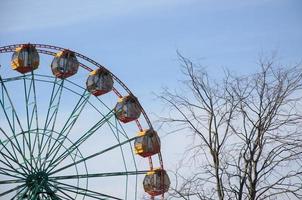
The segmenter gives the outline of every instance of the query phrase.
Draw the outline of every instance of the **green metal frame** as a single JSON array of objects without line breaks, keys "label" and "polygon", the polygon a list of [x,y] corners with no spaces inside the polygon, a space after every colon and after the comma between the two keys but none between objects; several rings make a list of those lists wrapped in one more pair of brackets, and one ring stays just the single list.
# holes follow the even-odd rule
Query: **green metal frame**
[{"label": "green metal frame", "polygon": [[[83,86],[67,79],[61,79],[51,76],[31,72],[24,75],[3,78],[0,74],[0,114],[4,116],[0,120],[0,198],[36,200],[42,200],[107,199],[134,199],[142,199],[138,195],[138,175],[144,174],[148,171],[138,169],[134,153],[125,153],[125,148],[132,149],[131,142],[138,137],[129,137],[122,123],[115,118],[114,110],[99,98],[91,95]],[[104,154],[109,153],[116,149],[120,151],[123,165],[122,171],[95,173],[89,172],[86,163]],[[91,189],[88,184],[89,178],[124,177],[125,183],[124,196],[119,197],[110,195]],[[96,150],[92,154],[84,156],[80,150],[92,136],[96,135],[103,126],[106,126],[116,140],[111,146]],[[102,117],[86,130],[75,141],[71,141],[69,137],[87,106],[93,109]],[[75,104],[62,127],[57,128],[58,117],[63,111],[65,105],[61,105],[65,92],[70,92],[78,97],[73,100]],[[37,84],[42,82],[51,85],[47,108],[46,116],[41,117],[39,113],[41,109]],[[54,56],[56,52],[64,50],[64,48],[42,44],[33,44],[37,49],[38,53]],[[74,52],[77,58],[97,68],[106,68],[95,61],[79,53]],[[117,85],[128,95],[133,94],[124,83],[108,70]],[[10,95],[16,92],[22,92],[24,105],[21,113],[16,100]],[[0,53],[10,53],[23,44],[17,44],[0,47]],[[144,110],[138,102],[145,122],[149,129],[153,129],[150,121]],[[129,195],[129,188],[134,186],[129,184],[130,175],[135,177],[134,194]],[[19,85],[18,91],[11,91],[7,86],[13,83]],[[159,167],[164,169],[161,152],[158,156]],[[80,67],[88,71],[93,71],[90,67],[80,62]],[[153,164],[152,157],[148,157],[149,169],[153,171]],[[121,93],[114,86],[113,91],[118,97],[122,97]],[[143,131],[139,120],[135,120],[138,130]],[[131,169],[127,164],[130,158],[133,162]],[[160,199],[165,199],[163,194]],[[72,175],[69,170],[74,171]],[[100,106],[105,109],[100,110]],[[64,162],[69,159],[69,163]],[[67,180],[72,182],[62,182]]]},{"label": "green metal frame", "polygon": [[[83,200],[87,197],[94,199],[127,199],[128,194],[128,176],[136,176],[135,195],[137,198],[137,175],[146,174],[146,170],[139,171],[135,162],[134,163],[136,171],[128,171],[125,157],[123,149],[124,145],[131,145],[131,143],[136,137],[129,138],[121,123],[115,117],[114,110],[107,107],[108,113],[100,113],[103,117],[75,141],[71,142],[68,137],[82,112],[87,104],[93,106],[89,99],[92,96],[84,88],[82,95],[75,92],[79,97],[75,106],[71,112],[62,129],[56,132],[55,126],[60,107],[63,90],[72,90],[63,84],[67,81],[48,76],[33,73],[9,78],[3,78],[0,75],[0,105],[10,129],[11,136],[0,127],[0,134],[5,135],[5,140],[0,141],[0,155],[3,159],[0,160],[0,174],[11,179],[0,180],[0,185],[13,185],[14,187],[0,193],[0,198],[15,194],[9,198],[16,199],[28,199],[32,200],[45,199],[76,199],[79,195]],[[125,171],[98,173],[89,173],[85,162],[112,150],[120,147]],[[124,176],[126,179],[125,196],[121,197],[117,197],[88,189],[88,179],[91,178],[112,177],[110,176]],[[78,149],[106,123],[118,142],[111,146],[84,157]],[[41,81],[47,83],[52,84],[52,90],[50,96],[45,122],[43,124],[39,123],[38,108],[36,90],[36,81]],[[22,81],[26,108],[25,109],[26,126],[22,123],[8,89],[6,85],[13,81]],[[86,174],[60,175],[55,175],[69,168],[74,168],[83,163],[86,168]],[[64,180],[77,180],[86,178],[87,182],[84,188],[78,184],[69,184],[59,181]],[[69,156],[73,157],[73,162],[59,168],[56,167]],[[99,98],[98,100],[101,104],[107,106]],[[69,141],[70,145],[65,147],[66,141]],[[133,151],[131,157],[135,160]],[[67,82],[77,85],[69,80]],[[121,138],[127,138],[125,141]],[[61,148],[65,149],[63,152]]]}]

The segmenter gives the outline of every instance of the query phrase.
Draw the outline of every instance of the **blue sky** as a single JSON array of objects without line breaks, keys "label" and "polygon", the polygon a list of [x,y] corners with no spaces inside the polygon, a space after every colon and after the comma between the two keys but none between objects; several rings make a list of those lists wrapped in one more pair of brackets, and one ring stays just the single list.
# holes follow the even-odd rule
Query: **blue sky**
[{"label": "blue sky", "polygon": [[[302,0],[155,0],[151,1],[141,0],[128,0],[106,1],[102,0],[44,1],[30,0],[26,1],[16,0],[0,0],[0,46],[16,43],[22,43],[26,42],[52,44],[72,49],[89,57],[108,67],[115,74],[138,96],[141,102],[153,120],[157,119],[153,113],[161,112],[163,105],[158,101],[154,101],[153,92],[159,93],[163,87],[167,86],[173,89],[179,87],[179,81],[182,77],[177,59],[176,51],[179,50],[182,54],[207,67],[213,77],[219,79],[225,68],[240,74],[254,72],[257,68],[256,64],[259,54],[268,54],[273,51],[277,51],[280,62],[286,64],[294,64],[302,60]],[[168,162],[167,166],[172,169],[186,144],[181,142],[184,135],[163,137],[164,147],[164,157]],[[179,147],[175,150],[175,144]]]},{"label": "blue sky", "polygon": [[[259,53],[277,50],[281,59],[285,61],[294,62],[301,58],[302,30],[302,2],[298,0],[255,0],[251,1],[233,0],[228,1],[216,0],[177,0],[133,1],[124,0],[114,1],[101,1],[91,0],[84,3],[78,0],[72,1],[34,1],[2,0],[0,4],[0,44],[4,45],[12,43],[27,42],[47,43],[70,48],[83,53],[109,67],[118,75],[126,74],[120,78],[133,86],[139,85],[134,80],[140,81],[147,79],[146,83],[150,82],[152,90],[157,90],[159,86],[168,84],[180,76],[176,56],[177,49],[185,55],[211,68],[219,68],[226,67],[236,71],[243,72],[253,67]],[[157,75],[157,80],[152,79]]]}]

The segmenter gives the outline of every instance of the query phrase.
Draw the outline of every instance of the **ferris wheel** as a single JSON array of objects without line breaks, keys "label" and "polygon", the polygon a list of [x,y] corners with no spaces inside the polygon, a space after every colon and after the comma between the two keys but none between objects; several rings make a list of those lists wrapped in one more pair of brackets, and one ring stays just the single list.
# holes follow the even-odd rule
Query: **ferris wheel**
[{"label": "ferris wheel", "polygon": [[169,189],[170,181],[163,165],[160,140],[147,115],[138,100],[125,84],[108,69],[91,59],[79,53],[68,49],[55,46],[40,44],[14,44],[0,47],[0,59],[1,63],[0,72],[0,199],[36,200],[121,199],[141,199],[147,196],[150,199],[164,199],[164,195]]}]

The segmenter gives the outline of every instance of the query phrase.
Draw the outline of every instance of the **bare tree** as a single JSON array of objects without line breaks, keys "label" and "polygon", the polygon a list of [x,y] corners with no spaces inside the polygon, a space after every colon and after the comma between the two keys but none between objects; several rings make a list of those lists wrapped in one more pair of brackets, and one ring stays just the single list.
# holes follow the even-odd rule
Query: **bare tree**
[{"label": "bare tree", "polygon": [[175,173],[176,185],[171,189],[170,198],[191,199],[236,199],[240,200],[245,199],[253,200],[270,199],[302,199],[302,70],[299,65],[291,67],[278,67],[273,58],[269,59],[259,59],[260,72],[251,75],[238,77],[225,73],[225,79],[217,83],[211,79],[202,67],[197,66],[188,59],[179,54],[182,67],[186,80],[183,81],[184,89],[173,92],[166,89],[160,97],[171,107],[170,115],[160,120],[192,135],[192,143],[188,148],[178,170]]}]

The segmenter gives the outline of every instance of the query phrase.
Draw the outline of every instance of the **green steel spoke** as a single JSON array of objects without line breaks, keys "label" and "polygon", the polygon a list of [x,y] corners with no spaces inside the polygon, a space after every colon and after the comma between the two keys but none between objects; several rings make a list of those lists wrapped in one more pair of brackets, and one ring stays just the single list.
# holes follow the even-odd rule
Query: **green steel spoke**
[{"label": "green steel spoke", "polygon": [[135,137],[133,138],[132,138],[123,142],[117,144],[103,150],[99,152],[95,153],[91,155],[81,159],[75,162],[65,166],[61,168],[56,170],[49,173],[49,175],[51,175],[68,168],[78,164],[85,161],[93,158],[100,155],[105,153],[116,148],[117,148],[122,145],[129,143],[139,137]]},{"label": "green steel spoke", "polygon": [[[7,162],[5,162],[2,160],[0,160],[1,164],[2,163],[11,169],[10,171],[23,175],[23,176],[27,174],[27,173],[21,164],[17,161],[15,161],[8,156],[2,152],[0,150],[0,153],[5,160]],[[13,166],[12,165],[7,159],[8,159],[12,161],[21,167],[19,168],[22,169],[24,173],[22,173],[16,170],[17,169]],[[9,170],[8,168],[7,170]]]},{"label": "green steel spoke", "polygon": [[[15,147],[16,149],[22,157],[25,162],[25,166],[22,165],[21,167],[22,171],[26,174],[28,174],[28,171],[30,171],[27,165],[26,166],[26,162],[28,162],[28,160],[27,160],[22,152],[23,151],[19,149],[21,148],[18,148],[12,140],[8,136],[3,130],[4,129],[0,128],[1,133],[5,136],[11,145],[15,156],[14,159],[18,162],[16,163],[21,163],[19,162],[18,161],[17,156],[15,151]],[[14,137],[15,141],[19,141],[17,139],[17,137],[14,133]],[[2,146],[4,146],[4,145],[1,141]],[[19,143],[17,142],[16,142],[17,144]],[[9,152],[8,149],[7,151]],[[6,148],[5,146],[4,148]]]},{"label": "green steel spoke", "polygon": [[[10,158],[8,157],[7,159],[7,155],[3,154],[5,153],[0,152],[0,153],[5,160],[7,162],[5,162],[2,160],[0,160],[0,162],[7,166],[8,167],[14,172],[22,175],[27,175],[16,170],[14,166],[12,166],[8,159]],[[16,164],[18,164],[22,169],[22,165],[20,165],[17,161]],[[10,159],[11,160],[15,162],[14,160]]]},{"label": "green steel spoke", "polygon": [[[99,109],[94,106],[96,105],[94,105],[90,102],[88,102],[95,110],[97,112],[103,117],[106,116],[99,110],[97,110]],[[110,108],[103,102],[98,98],[100,97],[97,97],[98,101],[109,110],[107,111],[109,111],[112,109]],[[109,126],[114,127],[116,127],[109,119],[107,122]],[[125,136],[126,137],[127,137],[122,131],[118,130],[118,132]]]},{"label": "green steel spoke", "polygon": [[[112,128],[113,126],[115,130],[116,129],[117,134],[121,134],[127,138],[129,138],[124,130],[122,131],[124,132],[120,131],[117,127],[117,125],[115,122],[115,126],[109,119],[107,122],[109,126],[113,133],[114,133],[113,128]],[[103,116],[104,116],[104,114],[100,112],[99,111],[94,105],[89,102],[88,102],[91,106]],[[109,110],[110,108],[105,104],[98,98],[99,101]],[[131,154],[132,152],[132,156],[134,160],[134,163],[135,161],[134,154],[132,151]],[[124,165],[127,172],[126,166],[125,161],[124,161]],[[126,180],[128,184],[128,178],[126,175]],[[136,162],[135,165],[136,171],[137,169],[137,167]],[[137,176],[136,178],[136,187],[137,185]],[[131,144],[128,144],[130,145],[130,149],[131,147],[132,149]],[[137,192],[137,186],[136,188],[136,194]],[[115,136],[117,135],[115,134],[114,134]],[[123,155],[123,150],[122,153]],[[122,148],[121,149],[122,151]],[[124,157],[123,159],[124,160]],[[127,197],[127,194],[126,195]]]},{"label": "green steel spoke", "polygon": [[60,195],[56,195],[56,196],[51,198],[50,200],[73,200],[75,199],[70,199],[64,196]]},{"label": "green steel spoke", "polygon": [[22,177],[15,175],[7,173],[8,172],[17,173],[15,171],[5,168],[0,167],[0,174],[12,177],[18,178],[22,178]]},{"label": "green steel spoke", "polygon": [[[17,160],[18,160],[18,158],[16,152],[15,148],[16,148],[17,150],[18,149],[11,141],[7,134],[4,132],[2,128],[0,128],[0,131],[4,134],[7,139],[6,141],[0,141],[1,144],[6,150],[10,155],[11,153],[10,151],[6,149],[7,148],[4,143],[6,142],[7,144],[7,141],[10,141],[9,144],[10,142],[10,146],[13,148],[11,148],[12,152],[14,155],[11,155],[12,157],[13,158]],[[29,171],[30,170],[26,167],[28,166],[26,166],[23,168]],[[14,145],[15,147],[14,149]]]},{"label": "green steel spoke", "polygon": [[[9,168],[11,167],[7,168],[0,167],[0,174],[6,175],[10,176],[12,174],[7,173],[10,172],[14,173],[16,172],[11,169]],[[0,162],[4,164],[5,162],[4,163],[1,159]]]},{"label": "green steel spoke", "polygon": [[67,149],[69,150],[64,152],[54,160],[51,161],[48,167],[48,168],[45,169],[48,171],[50,171],[55,168],[57,163],[59,163],[67,157],[69,153],[74,151],[75,150],[91,136],[111,118],[114,114],[113,110],[112,110],[106,115],[91,128],[85,133],[74,143]]},{"label": "green steel spoke", "polygon": [[[43,144],[44,142],[44,135],[43,133],[41,141],[40,143],[40,147],[43,145],[44,146],[42,148],[40,148],[39,149],[39,156],[41,156],[47,144],[52,136],[55,125],[61,99],[63,89],[64,81],[65,80],[58,80],[56,77],[53,83],[53,85],[48,108],[44,126],[44,130],[51,130],[51,134],[50,137],[47,138],[45,143],[44,145]],[[40,167],[45,164],[45,159],[43,163],[44,164],[40,163]]]},{"label": "green steel spoke", "polygon": [[[126,132],[120,122],[116,119],[115,120],[115,124],[113,124],[109,119],[107,122],[108,125],[114,135],[120,144],[120,139],[119,134],[121,134],[127,138],[128,140],[129,138]],[[122,149],[122,144],[120,147],[122,152],[121,152],[123,157],[124,165],[126,172],[127,170],[127,169],[126,165],[125,160]],[[137,169],[137,165],[135,160],[135,156],[133,152],[131,150],[132,158],[134,161],[136,171]],[[137,194],[137,189],[138,179],[137,175],[139,174],[136,174],[136,186],[135,193]],[[128,177],[126,174],[126,181],[128,184]],[[100,114],[104,117],[105,115],[100,112],[98,113]],[[118,127],[117,122],[121,128],[121,131]],[[131,143],[129,143],[130,148],[132,149]],[[100,99],[99,101],[106,106]],[[136,195],[135,199],[137,199],[137,195]],[[97,110],[93,105],[90,106],[92,106]],[[126,188],[126,192],[127,194],[127,190]],[[110,108],[108,107],[107,107],[108,109]],[[115,131],[116,131],[116,135],[115,132]],[[117,130],[113,130],[115,129]]]},{"label": "green steel spoke", "polygon": [[[28,81],[26,79],[27,76],[25,74],[23,78],[24,90],[25,99],[26,107],[25,105],[26,111],[27,127],[28,131],[34,129],[31,127],[34,127],[37,131],[39,126],[38,124],[38,120],[37,101],[36,96],[35,81],[34,74],[35,73],[31,72],[31,79]],[[39,142],[39,134],[35,134],[35,137],[33,145],[32,147],[32,144],[30,132],[28,132],[29,147],[30,155],[30,163],[32,167],[34,161],[35,167],[36,169],[38,165],[36,160],[33,155],[35,149],[35,145],[38,139],[38,144]],[[31,82],[28,84],[26,82]],[[29,108],[32,106],[32,109]]]},{"label": "green steel spoke", "polygon": [[[67,198],[66,195],[64,196],[57,194],[55,195],[57,196],[52,196],[48,199],[53,200],[74,200],[74,198]],[[61,190],[60,192],[63,194]],[[46,198],[48,198],[47,196]]]},{"label": "green steel spoke", "polygon": [[104,177],[119,176],[123,176],[136,175],[145,174],[149,171],[127,171],[125,172],[120,172],[102,173],[88,174],[84,174],[78,175],[80,174],[75,175],[71,175],[59,176],[49,177],[49,180],[60,180],[73,179],[90,178]]},{"label": "green steel spoke", "polygon": [[[121,122],[116,119],[116,121],[119,125],[120,128],[124,134],[123,134],[128,140],[129,138],[124,128],[121,123]],[[135,158],[134,152],[132,150],[131,153],[134,164],[136,172],[138,170]],[[138,178],[136,175],[136,179],[135,186],[136,184],[135,191],[135,200],[137,199],[137,195],[138,191],[137,192],[138,184]],[[129,144],[130,149],[132,149],[132,147],[130,143]],[[117,130],[119,130],[118,128]]]},{"label": "green steel spoke", "polygon": [[[1,94],[0,103],[3,110],[6,116],[6,118],[13,134],[16,132],[16,124],[14,123],[17,123],[17,126],[18,124],[20,129],[23,133],[23,129],[20,121],[18,117],[14,106],[10,97],[7,89],[5,85],[1,76],[0,75],[1,89]],[[11,119],[10,119],[8,114],[6,111],[8,108],[5,107],[5,104],[6,100],[9,105],[10,105],[9,107],[12,111],[11,115]]]},{"label": "green steel spoke", "polygon": [[[53,144],[50,149],[50,142],[49,142],[45,160],[49,160],[47,159],[51,156],[49,155],[53,155],[51,160],[55,159],[67,137],[72,129],[74,125],[79,117],[87,102],[90,96],[90,93],[89,93],[85,90],[83,94],[81,96],[75,107],[71,113],[60,133],[58,136],[57,140],[55,140],[54,144]],[[62,141],[57,145],[57,141],[58,141],[63,137]]]},{"label": "green steel spoke", "polygon": [[[116,117],[115,119],[115,123],[116,133],[113,131],[112,131],[115,137],[120,144],[120,137],[119,130],[117,125],[118,121],[117,123],[118,119]],[[123,148],[123,146],[120,146],[120,149],[122,157],[125,170],[126,171],[128,171],[127,166],[125,159]],[[126,180],[125,195],[125,200],[127,200],[128,194],[128,173],[126,176]],[[111,129],[111,126],[110,127]]]},{"label": "green steel spoke", "polygon": [[[120,128],[124,134],[123,135],[127,138],[125,139],[129,139],[129,137],[126,132],[120,121],[117,120],[118,125],[119,123]],[[138,169],[137,166],[136,162],[135,157],[134,151],[131,151],[132,158],[134,162],[135,169],[137,170]],[[129,144],[130,149],[132,149],[132,147],[130,143]]]},{"label": "green steel spoke", "polygon": [[[10,97],[7,89],[5,85],[1,76],[0,75],[1,88],[0,86],[1,90],[0,104],[5,115],[7,121],[11,130],[13,135],[15,136],[14,138],[18,147],[18,150],[22,157],[27,168],[29,169],[26,162],[27,160],[23,152],[25,153],[25,151],[22,152],[22,149],[16,137],[16,122],[22,132],[24,132],[21,123],[17,114],[14,106]],[[11,114],[11,118],[7,111],[8,108],[5,107],[5,103],[7,100],[10,107],[12,113]],[[24,140],[27,144],[28,146],[28,142],[26,138],[25,139],[23,134],[23,142]],[[25,147],[24,141],[23,144],[23,151]],[[1,129],[2,133],[3,132],[2,129]]]},{"label": "green steel spoke", "polygon": [[[67,186],[65,187],[60,187],[63,189],[67,191],[72,192],[76,194],[80,194],[86,196],[97,199],[104,198],[109,198],[113,199],[122,200],[122,199],[109,195],[101,193],[87,189],[75,186],[69,184],[63,183],[57,181],[51,180],[51,181],[60,185]],[[75,190],[77,191],[74,191]]]},{"label": "green steel spoke", "polygon": [[13,188],[2,193],[0,193],[0,197],[3,196],[4,196],[19,189],[25,186],[27,184],[23,184],[18,186],[17,186]]},{"label": "green steel spoke", "polygon": [[48,184],[56,189],[64,195],[68,197],[69,198],[64,197],[62,198],[69,200],[73,200],[74,198],[69,195],[65,192],[59,187],[54,184],[51,184],[49,181]]},{"label": "green steel spoke", "polygon": [[[69,199],[65,197],[60,195],[55,195],[57,196],[50,197],[50,199],[49,200],[75,200],[73,199]],[[48,200],[48,197],[47,199]]]},{"label": "green steel spoke", "polygon": [[30,200],[36,200],[38,199],[34,199],[33,195],[29,190],[29,193],[27,195],[27,199]]},{"label": "green steel spoke", "polygon": [[0,180],[0,185],[3,184],[10,184],[21,183],[27,181],[24,179],[12,179],[8,180]]},{"label": "green steel spoke", "polygon": [[[120,140],[119,134],[123,135],[125,138],[129,139],[129,138],[126,132],[120,122],[116,119],[114,124],[110,121],[108,119],[107,123],[112,132],[118,141]],[[133,152],[134,151],[131,151],[133,162],[134,160],[134,164],[136,171],[137,169],[137,165],[135,160],[135,156]],[[135,195],[135,199],[137,199],[137,190],[138,178],[136,175],[136,180]],[[128,182],[128,178],[126,175],[126,194],[127,192]],[[93,106],[98,112],[98,113],[102,115],[103,117],[103,114],[99,111],[97,109],[94,105],[90,105]],[[103,105],[109,109],[109,107],[107,107],[98,97],[98,99]],[[125,161],[124,162],[124,157],[122,154],[124,163],[125,168],[126,168]],[[121,131],[118,127],[117,122],[121,128]],[[130,143],[129,144],[131,150],[132,148],[132,147]],[[122,153],[123,155],[123,150]],[[127,194],[125,195],[127,196]],[[127,197],[125,198],[127,199]],[[114,130],[115,129],[117,130]],[[122,148],[121,149],[122,151]],[[126,170],[127,172],[127,169]]]},{"label": "green steel spoke", "polygon": [[61,195],[57,195],[56,197],[51,199],[52,200],[62,200],[60,199],[65,200],[72,200],[74,199],[70,199],[65,197]]},{"label": "green steel spoke", "polygon": [[[79,153],[75,152],[77,153],[69,153],[76,157],[82,157],[82,155],[76,155]],[[66,137],[64,136],[63,136],[68,142],[72,143],[72,141]],[[45,133],[41,133],[45,135],[45,134],[48,135],[46,134],[47,132],[45,130],[41,129],[37,130],[40,131],[45,131]],[[51,140],[52,139],[56,141],[59,140],[53,136],[52,136]],[[67,152],[69,149],[65,146],[62,144],[62,148],[63,146]],[[41,158],[44,160],[47,158],[45,157]],[[52,132],[55,133],[60,134],[54,131]],[[46,136],[49,137],[50,137],[50,136]],[[49,162],[48,160],[47,162]]]},{"label": "green steel spoke", "polygon": [[[87,191],[81,192],[77,191],[73,191],[77,189],[73,188],[64,187],[61,189],[60,190],[61,193],[66,194],[65,192],[63,193],[63,190],[73,193],[77,195],[80,195],[78,194],[85,196],[85,197],[89,197],[96,198],[100,200],[105,200],[105,199],[98,197],[92,196],[88,194],[87,195]],[[100,197],[104,197],[103,195]]]},{"label": "green steel spoke", "polygon": [[47,195],[44,193],[39,193],[38,196],[37,200],[41,200],[41,199],[45,200],[49,199]]},{"label": "green steel spoke", "polygon": [[[113,130],[113,135],[114,135],[118,142],[120,144],[121,140],[120,141],[120,136],[118,130],[119,130],[117,126],[117,118],[115,118],[115,122],[116,134]],[[124,165],[125,171],[128,171],[127,166],[125,159],[124,153],[123,151],[123,147],[124,146],[120,145],[120,148],[121,153]]]},{"label": "green steel spoke", "polygon": [[[21,165],[18,161],[13,158],[12,158],[9,156],[8,156],[4,153],[0,151],[0,153],[6,161],[8,163],[3,162],[5,161],[0,160],[0,162],[4,164],[13,170],[14,170],[18,173],[22,174],[23,175],[27,174],[27,173],[24,168],[23,165]],[[16,168],[11,165],[11,164],[7,159],[11,160],[12,161],[21,167],[19,168],[22,169],[24,173],[22,173],[16,170]],[[10,154],[9,150],[8,153]]]},{"label": "green steel spoke", "polygon": [[[12,155],[12,159],[13,158],[17,160],[18,160],[18,158],[15,150],[11,142],[10,144],[12,148],[12,152],[14,155]],[[25,170],[29,171],[29,170],[25,165],[24,168],[21,170]],[[12,153],[10,151],[7,151],[11,153],[8,153],[10,154]],[[3,143],[0,144],[5,145]],[[1,127],[0,129],[2,130]]]},{"label": "green steel spoke", "polygon": [[[103,200],[108,200],[108,198],[113,199],[115,199],[122,200],[122,199],[108,195],[104,194],[98,192],[85,190],[83,188],[83,192],[79,191],[73,191],[77,189],[79,188],[73,188],[64,187],[63,189],[70,192],[78,194],[80,194],[86,197],[90,197],[94,199]],[[71,189],[75,189],[73,190]]]},{"label": "green steel spoke", "polygon": [[[70,155],[73,161],[75,161],[77,157],[78,158],[83,158],[83,156],[79,150],[77,148],[77,151],[75,153],[71,152],[70,151],[68,155]],[[68,149],[65,145],[62,144],[62,147],[67,151],[69,151],[69,147]],[[71,140],[67,138],[65,139],[67,140],[72,144],[73,144]],[[58,139],[53,136],[52,139],[56,140]],[[85,170],[88,171],[87,168],[86,163],[85,166]],[[38,132],[39,134],[39,131],[43,131],[42,129],[40,130],[39,128]],[[44,160],[45,158],[46,157],[41,158]],[[44,134],[46,133],[41,133]],[[76,170],[77,172],[77,167]],[[59,134],[58,132],[57,134]],[[47,162],[49,162],[48,160]]]},{"label": "green steel spoke", "polygon": [[[87,103],[92,107],[94,108],[96,112],[97,112],[103,117],[106,115],[101,112],[100,111],[94,104],[89,101]],[[102,104],[106,109],[107,107],[108,111],[112,110],[113,109],[109,107],[99,98],[101,97],[96,97],[96,98],[100,104]],[[72,82],[67,79],[65,81],[69,82],[69,83],[74,85],[84,90],[86,90],[86,88],[84,88],[81,86]],[[80,96],[82,95],[78,93],[65,87],[63,88],[66,89],[75,94]],[[44,75],[35,75],[37,76],[50,78],[54,78],[49,76]],[[114,124],[108,120],[107,123],[113,126],[114,126]],[[125,132],[119,131],[119,133],[120,133],[126,137],[128,136],[123,133]],[[50,80],[49,83],[52,83]],[[42,81],[44,80],[39,80]]]},{"label": "green steel spoke", "polygon": [[[21,188],[22,189],[17,192],[16,193],[11,199],[12,200],[14,200],[17,196],[21,197],[20,196],[22,197],[24,193],[25,194],[28,190],[28,187],[24,186]],[[21,196],[20,193],[21,193],[23,192],[23,193]],[[25,191],[25,192],[22,191],[26,190]],[[19,200],[19,199],[20,198],[16,199]]]},{"label": "green steel spoke", "polygon": [[[27,173],[26,169],[27,170],[29,170],[22,165],[20,163],[17,159],[16,152],[15,154],[15,158],[12,154],[7,148],[4,144],[4,143],[0,141],[0,143],[3,147],[1,150],[0,153],[3,157],[6,157],[13,161],[15,163],[20,166],[20,170],[21,168],[22,170],[26,175]],[[7,155],[2,152],[2,149],[4,148],[6,151],[10,156]],[[3,132],[3,131],[0,127],[0,131]],[[5,158],[6,162],[8,160]],[[11,168],[15,169],[14,167]],[[9,161],[8,163],[10,163]],[[13,150],[14,152],[14,149]]]},{"label": "green steel spoke", "polygon": [[21,80],[25,77],[23,76],[29,76],[27,75],[19,75],[21,76],[17,76],[8,78],[2,79],[3,83],[9,82],[12,81]]},{"label": "green steel spoke", "polygon": [[[57,81],[57,77],[53,83],[53,87],[51,95],[49,104],[48,111],[45,122],[44,127],[45,130],[49,129],[50,126],[52,131],[53,130],[55,125],[59,107],[59,103],[61,102],[62,91],[63,91],[64,80],[61,80]],[[60,82],[60,84],[57,83]],[[58,88],[55,87],[58,86]]]},{"label": "green steel spoke", "polygon": [[[102,113],[93,103],[89,102],[88,103],[89,105],[94,108],[97,113],[98,113],[103,117],[106,115]],[[108,108],[108,112],[109,111],[113,109],[109,107],[99,98],[101,97],[96,97],[96,98],[100,104],[102,104],[107,110]],[[110,127],[113,132],[114,132],[112,128],[111,127],[112,127],[116,128],[116,124],[115,126],[109,119],[107,122]],[[128,138],[127,134],[126,134],[123,132],[117,129],[118,132],[123,135],[127,138]]]},{"label": "green steel spoke", "polygon": [[45,187],[46,183],[44,182],[43,182],[39,184],[35,184],[34,187],[34,191],[33,189],[30,195],[30,198],[28,199],[32,200],[36,200],[39,195],[40,191],[44,191],[42,190],[46,188]]},{"label": "green steel spoke", "polygon": [[55,192],[48,186],[51,185],[52,187],[56,187],[53,185],[48,181],[44,188],[45,190],[52,200],[57,200],[61,199],[59,198],[55,195]]},{"label": "green steel spoke", "polygon": [[36,185],[38,184],[34,185],[34,190],[31,190],[33,191],[29,194],[29,198],[27,199],[33,200],[37,200],[37,196],[40,189],[42,187],[41,184]]}]

